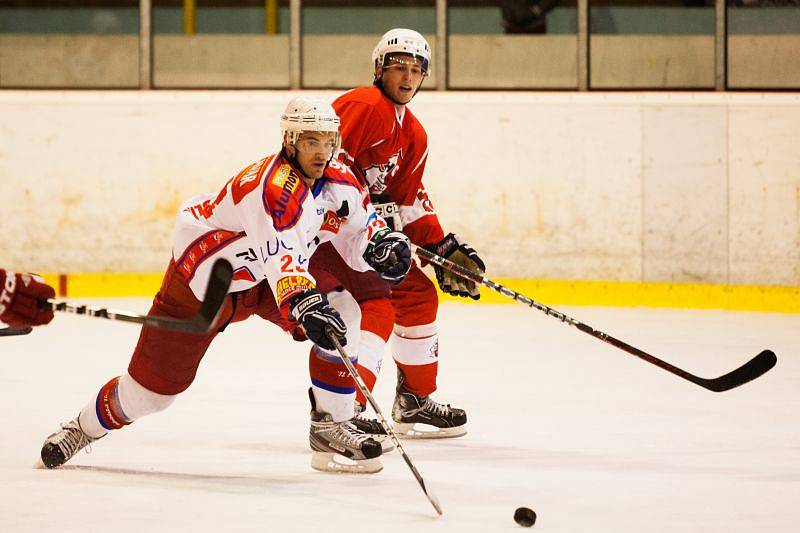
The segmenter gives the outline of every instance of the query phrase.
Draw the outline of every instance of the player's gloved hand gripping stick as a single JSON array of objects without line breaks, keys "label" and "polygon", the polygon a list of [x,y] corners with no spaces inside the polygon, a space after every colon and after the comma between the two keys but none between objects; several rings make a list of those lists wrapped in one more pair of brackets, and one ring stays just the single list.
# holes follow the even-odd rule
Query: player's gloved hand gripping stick
[{"label": "player's gloved hand gripping stick", "polygon": [[452,262],[426,249],[414,246],[415,253],[422,258],[465,279],[490,288],[514,300],[536,309],[611,345],[675,375],[711,391],[722,392],[735,388],[759,377],[774,367],[777,361],[776,355],[770,350],[764,350],[743,365],[724,375],[711,379],[703,378],[692,374],[611,336],[532,299],[487,278],[481,274],[474,272]]},{"label": "player's gloved hand gripping stick", "polygon": [[[232,278],[232,265],[224,259],[219,259],[214,263],[208,283],[204,300],[198,313],[193,317],[185,319],[157,316],[148,316],[125,311],[93,307],[60,301],[55,301],[48,299],[39,299],[39,306],[43,309],[50,309],[54,311],[63,312],[141,324],[145,326],[172,330],[181,332],[201,334],[206,333],[214,327],[216,319],[228,293]],[[8,328],[16,331],[6,335],[16,335],[30,333],[30,328]]]}]

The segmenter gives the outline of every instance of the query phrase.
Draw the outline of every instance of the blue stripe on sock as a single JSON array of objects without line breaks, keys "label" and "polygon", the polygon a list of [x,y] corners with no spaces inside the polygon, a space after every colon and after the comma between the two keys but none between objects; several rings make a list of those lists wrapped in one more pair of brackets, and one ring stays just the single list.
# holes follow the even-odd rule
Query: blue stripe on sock
[{"label": "blue stripe on sock", "polygon": [[97,396],[96,403],[96,415],[101,426],[105,429],[110,431],[114,429],[105,424],[101,415],[100,396],[102,391],[102,387]]},{"label": "blue stripe on sock", "polygon": [[343,395],[355,393],[356,387],[337,387],[320,381],[313,378],[310,379],[313,385],[321,389],[338,394],[343,394]]}]

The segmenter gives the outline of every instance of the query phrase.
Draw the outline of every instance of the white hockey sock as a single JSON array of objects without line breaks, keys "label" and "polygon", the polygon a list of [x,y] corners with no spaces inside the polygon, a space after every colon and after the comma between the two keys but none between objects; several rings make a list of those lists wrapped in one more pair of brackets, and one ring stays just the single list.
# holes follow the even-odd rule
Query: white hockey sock
[{"label": "white hockey sock", "polygon": [[360,366],[368,370],[376,378],[379,376],[381,369],[386,342],[379,336],[369,331],[362,330],[359,348],[358,361]]},{"label": "white hockey sock", "polygon": [[426,325],[405,327],[396,325],[390,340],[393,358],[399,363],[410,366],[425,365],[436,363],[438,359],[438,333],[436,323]]}]

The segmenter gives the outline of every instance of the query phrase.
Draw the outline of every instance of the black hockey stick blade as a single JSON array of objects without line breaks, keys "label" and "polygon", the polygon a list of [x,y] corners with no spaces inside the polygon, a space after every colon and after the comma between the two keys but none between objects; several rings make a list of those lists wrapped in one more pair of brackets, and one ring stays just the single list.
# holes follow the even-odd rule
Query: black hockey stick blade
[{"label": "black hockey stick blade", "polygon": [[223,305],[226,298],[232,281],[233,273],[232,265],[226,259],[218,259],[213,265],[206,292],[205,297],[198,314],[195,319],[202,332],[207,332],[213,325]]},{"label": "black hockey stick blade", "polygon": [[0,337],[7,336],[13,336],[26,335],[32,332],[32,327],[24,327],[20,328],[12,327],[8,327],[0,329]]},{"label": "black hockey stick blade", "polygon": [[764,374],[775,366],[777,362],[777,358],[774,352],[770,350],[764,350],[745,364],[734,370],[722,376],[712,379],[699,378],[695,383],[709,390],[716,392],[723,392],[735,388],[751,381],[759,377]]},{"label": "black hockey stick blade", "polygon": [[214,326],[215,321],[225,301],[232,280],[233,272],[231,264],[226,259],[218,259],[212,267],[204,299],[197,314],[192,317],[186,319],[163,316],[148,316],[129,312],[103,308],[97,308],[65,302],[56,302],[48,300],[41,300],[39,306],[57,311],[140,324],[145,326],[171,330],[186,333],[203,334],[209,332]]},{"label": "black hockey stick blade", "polygon": [[144,317],[143,325],[184,332],[202,334],[210,331],[223,305],[232,281],[233,271],[231,264],[226,259],[218,259],[212,267],[204,299],[198,312],[194,317],[185,320],[168,317],[150,316]]}]

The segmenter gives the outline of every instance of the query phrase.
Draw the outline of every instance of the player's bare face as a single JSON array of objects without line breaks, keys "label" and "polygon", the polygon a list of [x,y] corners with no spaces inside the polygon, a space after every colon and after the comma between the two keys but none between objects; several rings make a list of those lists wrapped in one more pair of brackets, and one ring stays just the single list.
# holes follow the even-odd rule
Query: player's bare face
[{"label": "player's bare face", "polygon": [[336,144],[336,134],[332,132],[302,132],[295,145],[296,149],[296,160],[302,170],[309,178],[316,179],[321,178],[328,162],[333,154]]},{"label": "player's bare face", "polygon": [[381,80],[383,89],[391,99],[400,104],[407,104],[415,95],[424,78],[424,74],[420,65],[412,58],[401,60],[389,60],[387,65],[383,69],[381,76]]}]

